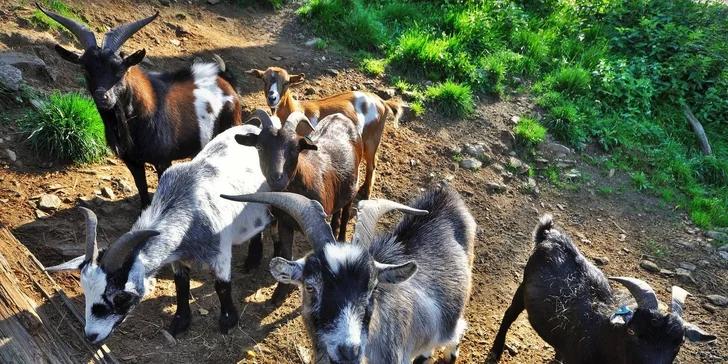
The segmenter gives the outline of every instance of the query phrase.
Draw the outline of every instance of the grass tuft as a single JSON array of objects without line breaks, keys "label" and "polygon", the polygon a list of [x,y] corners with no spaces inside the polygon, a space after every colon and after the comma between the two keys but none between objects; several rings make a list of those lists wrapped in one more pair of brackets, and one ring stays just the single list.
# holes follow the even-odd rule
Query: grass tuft
[{"label": "grass tuft", "polygon": [[108,151],[105,140],[103,123],[92,100],[77,93],[71,93],[63,94],[56,92],[44,100],[35,101],[34,106],[25,117],[18,120],[18,126],[21,132],[25,136],[33,151],[39,158],[66,161],[71,161],[77,163],[92,163],[104,157]]},{"label": "grass tuft", "polygon": [[[65,17],[73,19],[88,25],[78,11],[58,0],[44,0],[40,1],[44,8],[59,14]],[[59,31],[65,32],[70,35],[73,35],[57,22],[46,15],[38,9],[35,9],[33,13],[32,22],[43,29]]]},{"label": "grass tuft", "polygon": [[382,75],[385,71],[386,64],[386,60],[382,59],[364,58],[361,63],[360,67],[362,71],[372,76],[377,76]]},{"label": "grass tuft", "polygon": [[522,117],[514,129],[515,136],[523,143],[530,146],[534,146],[542,143],[545,139],[547,129],[537,121],[535,119],[528,117]]},{"label": "grass tuft", "polygon": [[475,110],[473,94],[469,85],[461,83],[456,83],[451,81],[448,81],[429,87],[426,91],[427,100],[442,114],[449,117],[463,117],[471,115]]}]

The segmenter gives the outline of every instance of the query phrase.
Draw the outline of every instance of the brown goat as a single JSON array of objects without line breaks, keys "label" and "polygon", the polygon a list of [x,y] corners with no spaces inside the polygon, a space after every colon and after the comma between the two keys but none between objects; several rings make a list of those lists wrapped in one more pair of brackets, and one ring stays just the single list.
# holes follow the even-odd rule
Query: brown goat
[{"label": "brown goat", "polygon": [[[346,230],[351,204],[357,192],[359,167],[362,157],[362,142],[354,122],[340,113],[324,117],[316,130],[301,112],[294,112],[280,129],[274,126],[270,116],[262,109],[255,110],[251,119],[260,120],[262,129],[259,134],[238,134],[235,138],[239,144],[257,147],[262,172],[271,190],[297,193],[320,203],[327,215],[331,215],[331,229],[342,241],[346,239]],[[278,221],[279,242],[274,242],[274,255],[291,260],[294,231],[302,231],[297,221],[281,210],[272,207],[272,212]],[[279,305],[290,291],[291,285],[279,284],[273,295],[272,301]],[[301,126],[308,126],[304,135],[312,132],[310,137],[301,137],[295,130]]]},{"label": "brown goat", "polygon": [[364,183],[358,193],[359,199],[369,199],[372,191],[377,160],[376,156],[388,114],[392,113],[394,117],[394,126],[398,127],[398,121],[402,113],[401,106],[393,100],[383,100],[375,94],[364,92],[346,92],[313,101],[305,101],[299,102],[293,98],[289,89],[290,85],[298,84],[304,81],[306,74],[290,75],[285,69],[277,67],[270,67],[264,71],[253,69],[247,73],[264,80],[264,90],[267,102],[273,113],[284,123],[292,112],[297,111],[304,113],[314,127],[324,117],[337,113],[343,114],[346,118],[355,122],[357,130],[363,141],[363,150],[366,163],[366,173]]}]

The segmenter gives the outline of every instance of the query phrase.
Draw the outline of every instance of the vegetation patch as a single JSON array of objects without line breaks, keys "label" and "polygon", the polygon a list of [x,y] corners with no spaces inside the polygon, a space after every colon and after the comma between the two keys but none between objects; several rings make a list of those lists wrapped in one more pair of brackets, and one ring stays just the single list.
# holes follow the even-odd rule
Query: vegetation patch
[{"label": "vegetation patch", "polygon": [[372,76],[377,76],[382,75],[385,71],[386,62],[382,59],[364,58],[361,63],[361,70],[368,74]]},{"label": "vegetation patch", "polygon": [[92,100],[77,93],[64,94],[57,92],[44,99],[33,101],[34,106],[25,117],[18,120],[18,127],[26,138],[32,150],[42,159],[69,161],[80,163],[92,163],[104,157],[108,151],[106,144],[104,132],[104,125]]},{"label": "vegetation patch", "polygon": [[529,117],[522,117],[514,129],[515,135],[519,141],[529,146],[534,146],[542,143],[545,139],[547,129],[536,120]]},{"label": "vegetation patch", "polygon": [[[48,10],[52,11],[61,15],[75,20],[88,25],[86,20],[83,17],[80,12],[73,8],[58,0],[42,0],[40,2],[42,6]],[[70,35],[73,35],[57,22],[49,17],[36,8],[33,13],[32,22],[43,29],[59,31],[65,32]]]},{"label": "vegetation patch", "polygon": [[447,81],[427,88],[426,93],[427,100],[442,114],[449,117],[462,117],[471,115],[474,111],[475,107],[472,92],[469,85],[462,83],[458,83],[451,81]]}]

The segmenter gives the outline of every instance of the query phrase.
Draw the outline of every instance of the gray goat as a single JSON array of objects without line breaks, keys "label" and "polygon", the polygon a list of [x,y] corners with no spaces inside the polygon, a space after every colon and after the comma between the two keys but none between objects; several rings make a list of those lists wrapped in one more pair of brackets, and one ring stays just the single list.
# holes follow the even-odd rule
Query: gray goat
[{"label": "gray goat", "polygon": [[626,286],[633,298],[616,296],[603,272],[586,260],[569,237],[553,227],[553,221],[551,215],[544,215],[534,231],[535,249],[527,263],[523,280],[505,314],[489,356],[490,361],[498,361],[502,353],[508,328],[525,308],[532,328],[556,350],[556,359],[566,364],[579,363],[601,364],[616,363],[672,363],[685,339],[702,342],[716,340],[715,336],[706,333],[697,327],[684,321],[681,316],[688,292],[679,287],[673,287],[670,314],[659,311],[658,300],[652,288],[645,282],[635,278],[619,277],[608,278]]},{"label": "gray goat", "polygon": [[221,190],[248,193],[267,191],[268,187],[258,165],[257,151],[253,148],[241,146],[233,138],[239,133],[257,133],[259,129],[249,124],[228,129],[212,140],[192,161],[171,166],[163,175],[150,206],[144,210],[130,231],[121,237],[105,250],[99,251],[96,242],[96,215],[90,210],[83,208],[87,223],[86,254],[60,265],[47,268],[48,271],[81,270],[80,282],[86,299],[86,336],[89,341],[98,343],[105,339],[141,300],[149,290],[148,280],[156,275],[159,269],[168,264],[172,265],[177,293],[177,310],[170,326],[170,332],[175,335],[188,329],[191,319],[189,304],[190,268],[200,266],[212,268],[216,276],[215,289],[221,301],[220,329],[225,334],[237,325],[238,315],[231,294],[231,246],[251,240],[260,245],[260,232],[272,221],[267,206],[260,204],[242,204],[221,199],[218,194]]},{"label": "gray goat", "polygon": [[[450,362],[457,360],[459,343],[467,326],[463,316],[470,292],[474,240],[476,223],[458,194],[450,189],[437,189],[426,192],[409,207],[386,200],[366,200],[360,202],[352,244],[337,242],[325,220],[325,214],[320,204],[297,194],[275,192],[238,196],[223,196],[237,201],[266,203],[281,209],[296,219],[314,248],[314,253],[296,261],[274,258],[270,264],[271,273],[280,282],[296,284],[302,287],[302,315],[312,343],[316,363],[359,363],[365,358],[370,363],[411,363],[417,356],[419,361],[432,355],[435,348],[447,346]],[[406,215],[392,233],[374,236],[375,225],[383,214],[394,209],[419,216]]]}]

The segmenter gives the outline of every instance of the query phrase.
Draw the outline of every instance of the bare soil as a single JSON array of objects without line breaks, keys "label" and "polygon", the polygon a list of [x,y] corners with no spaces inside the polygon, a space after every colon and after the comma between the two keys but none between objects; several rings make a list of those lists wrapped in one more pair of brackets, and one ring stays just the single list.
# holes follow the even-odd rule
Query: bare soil
[{"label": "bare soil", "polygon": [[[654,196],[633,191],[623,171],[611,175],[582,162],[583,153],[576,156],[576,169],[589,178],[568,182],[562,190],[537,177],[539,193],[523,187],[526,176],[508,171],[509,151],[492,154],[493,160],[477,171],[459,169],[450,150],[464,143],[483,142],[494,150],[508,142],[512,116],[539,113],[529,96],[513,94],[504,100],[481,96],[474,119],[449,121],[429,111],[423,119],[408,121],[396,130],[388,124],[381,144],[374,197],[407,202],[422,190],[446,181],[463,196],[480,227],[476,243],[473,292],[467,315],[469,326],[460,350],[463,363],[483,363],[532,248],[531,231],[543,213],[554,213],[558,226],[570,233],[588,259],[605,256],[610,261],[603,269],[607,275],[636,276],[649,282],[663,301],[669,300],[670,286],[679,284],[691,292],[684,317],[720,337],[717,343],[704,345],[684,344],[677,361],[683,363],[715,363],[728,361],[728,310],[719,307],[714,314],[701,307],[707,294],[726,294],[728,277],[726,263],[711,248],[700,245],[709,241],[688,220],[683,208],[666,205]],[[166,70],[186,66],[197,56],[209,60],[212,53],[220,54],[238,78],[238,86],[247,111],[265,105],[260,81],[244,74],[245,70],[275,65],[306,74],[307,81],[293,90],[298,99],[317,98],[353,89],[375,90],[387,87],[383,78],[365,78],[347,56],[303,45],[311,37],[295,18],[296,3],[276,12],[263,8],[244,8],[225,0],[214,6],[200,0],[161,6],[155,1],[116,0],[111,3],[75,0],[65,2],[82,11],[91,24],[104,30],[160,10],[161,16],[126,43],[127,52],[145,48],[152,63],[143,66],[151,70]],[[218,302],[209,272],[193,272],[193,320],[190,330],[172,343],[163,335],[175,309],[173,283],[169,269],[159,274],[153,294],[146,298],[105,343],[124,363],[200,362],[205,363],[303,363],[310,347],[297,309],[300,297],[295,293],[279,308],[266,303],[275,284],[264,263],[273,255],[268,236],[263,267],[244,275],[242,264],[246,249],[236,247],[233,272],[234,298],[241,316],[239,328],[229,336],[218,333]],[[0,219],[45,265],[52,265],[82,251],[83,218],[75,207],[88,198],[99,218],[100,244],[107,244],[128,230],[137,217],[139,202],[136,190],[124,192],[118,182],[122,180],[133,186],[132,176],[118,159],[111,157],[96,165],[76,166],[40,160],[31,154],[11,121],[23,114],[25,106],[3,96],[0,108],[10,122],[0,122],[0,156],[6,147],[15,151],[22,166],[0,158]],[[0,51],[11,50],[35,54],[50,66],[57,81],[31,77],[27,83],[44,90],[80,90],[80,70],[59,58],[52,49],[56,41],[67,47],[75,46],[68,35],[44,31],[21,19],[32,15],[32,6],[24,1],[0,1]],[[552,360],[554,351],[533,332],[524,313],[512,326],[506,342],[518,353],[504,356],[502,363],[543,363]],[[638,266],[643,256],[651,256],[662,268],[675,270],[682,261],[698,265],[693,284],[643,270]],[[77,274],[65,273],[53,276],[83,312],[83,297]],[[38,219],[35,206],[39,195],[53,192],[64,201],[60,209]],[[294,256],[301,257],[310,247],[298,235]],[[113,200],[95,195],[103,187],[111,187],[117,196]],[[487,192],[487,182],[505,184],[505,192]],[[389,216],[380,228],[391,229],[399,216]],[[147,175],[152,187],[156,186],[156,175],[150,166]],[[694,249],[678,248],[677,241],[694,242]],[[517,148],[521,159],[530,160],[528,150]],[[599,158],[599,151],[588,146],[586,154]],[[316,94],[304,96],[305,88],[313,88]],[[699,260],[708,260],[710,266],[699,266]],[[180,47],[171,43],[172,38],[182,41]]]}]

